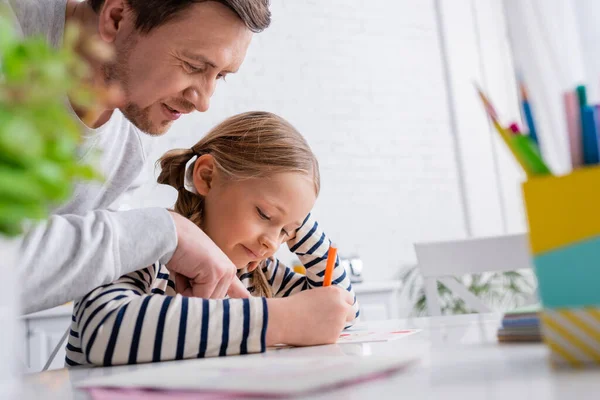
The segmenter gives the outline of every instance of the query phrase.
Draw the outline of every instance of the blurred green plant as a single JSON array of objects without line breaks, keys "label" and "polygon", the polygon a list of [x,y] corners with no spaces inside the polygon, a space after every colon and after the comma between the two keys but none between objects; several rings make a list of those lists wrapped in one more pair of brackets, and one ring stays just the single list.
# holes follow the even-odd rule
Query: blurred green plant
[{"label": "blurred green plant", "polygon": [[[522,271],[494,272],[468,275],[454,278],[480,299],[493,310],[504,311],[516,308],[525,305],[535,291],[535,277],[530,269]],[[406,296],[413,306],[412,311],[412,316],[427,316],[427,300],[421,275],[417,266],[411,266],[404,269],[399,278],[403,283]],[[469,308],[464,300],[455,294],[445,285],[438,281],[437,286],[442,315],[466,314],[476,312]]]},{"label": "blurred green plant", "polygon": [[70,25],[66,28],[63,48],[53,49],[43,37],[31,38],[21,38],[16,34],[7,10],[0,9],[0,235],[13,236],[22,232],[25,221],[46,218],[50,209],[69,198],[74,180],[98,179],[99,175],[91,165],[78,163],[77,148],[81,137],[80,126],[68,109],[68,99],[82,109],[93,109],[102,94],[89,84],[92,72],[87,60],[79,56],[76,50],[81,44],[82,31],[76,26]]}]

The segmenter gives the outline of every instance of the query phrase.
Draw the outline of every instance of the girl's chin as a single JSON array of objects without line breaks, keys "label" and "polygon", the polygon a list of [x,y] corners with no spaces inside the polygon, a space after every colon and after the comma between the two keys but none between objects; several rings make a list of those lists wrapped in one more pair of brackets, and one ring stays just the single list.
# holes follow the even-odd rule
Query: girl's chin
[{"label": "girl's chin", "polygon": [[252,261],[246,265],[248,272],[250,272],[254,271],[259,264],[260,263],[256,261]]}]

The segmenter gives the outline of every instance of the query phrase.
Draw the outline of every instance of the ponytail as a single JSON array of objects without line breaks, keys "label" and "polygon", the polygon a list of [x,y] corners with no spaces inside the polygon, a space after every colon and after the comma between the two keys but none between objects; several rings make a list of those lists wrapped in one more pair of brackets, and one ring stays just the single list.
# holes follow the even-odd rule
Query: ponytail
[{"label": "ponytail", "polygon": [[174,211],[187,218],[199,227],[201,223],[204,206],[204,201],[203,197],[186,189],[185,184],[186,167],[188,163],[196,154],[194,150],[190,149],[176,149],[167,152],[159,160],[161,172],[157,180],[158,183],[172,186],[177,190],[178,196],[174,207]]}]

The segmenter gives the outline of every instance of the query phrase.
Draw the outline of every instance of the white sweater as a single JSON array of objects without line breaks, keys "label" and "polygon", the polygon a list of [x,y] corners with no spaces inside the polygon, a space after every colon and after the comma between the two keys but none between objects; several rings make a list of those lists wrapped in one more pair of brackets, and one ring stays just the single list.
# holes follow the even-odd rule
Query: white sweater
[{"label": "white sweater", "polygon": [[[113,281],[123,275],[145,267],[157,260],[168,262],[177,245],[175,225],[167,209],[151,208],[120,212],[116,211],[124,194],[136,188],[153,139],[136,128],[119,110],[115,110],[108,122],[98,129],[91,129],[80,123],[84,139],[79,149],[81,162],[92,162],[97,159],[97,167],[105,179],[101,182],[84,182],[76,185],[72,198],[55,210],[47,221],[29,230],[22,239],[18,271],[20,275],[23,311],[28,313],[56,306],[81,297],[94,288]],[[7,0],[14,12],[19,30],[25,36],[43,36],[53,47],[61,47],[65,22],[66,0]],[[73,111],[73,118],[78,118]]]}]

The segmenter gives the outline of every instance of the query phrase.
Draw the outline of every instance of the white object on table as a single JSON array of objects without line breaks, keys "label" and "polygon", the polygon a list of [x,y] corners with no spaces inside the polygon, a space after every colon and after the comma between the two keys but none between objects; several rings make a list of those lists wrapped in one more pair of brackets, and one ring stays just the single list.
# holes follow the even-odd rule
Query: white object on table
[{"label": "white object on table", "polygon": [[159,368],[90,379],[82,383],[77,387],[98,388],[117,388],[167,390],[174,391],[171,395],[176,399],[178,391],[197,391],[199,398],[203,393],[216,391],[238,396],[248,395],[261,396],[285,396],[303,394],[372,377],[404,368],[414,362],[418,357],[417,351],[397,357],[370,357],[365,359],[336,357],[294,357],[271,359],[257,355],[210,358],[203,360],[190,360],[184,369],[175,364],[165,363]]},{"label": "white object on table", "polygon": [[[377,343],[348,344],[274,350],[261,355],[266,358],[285,357],[335,357],[344,356],[363,357],[400,354],[418,347],[423,350],[421,360],[406,370],[387,378],[350,386],[333,391],[313,394],[304,398],[316,399],[361,399],[396,400],[400,397],[412,400],[431,399],[461,400],[470,399],[509,399],[513,400],[550,399],[575,399],[580,400],[597,399],[600,386],[597,370],[555,370],[549,365],[547,348],[542,344],[497,344],[496,333],[502,316],[495,314],[473,314],[460,316],[433,317],[375,322],[363,325],[373,329],[423,329],[420,333],[401,340]],[[164,364],[158,363],[104,368],[84,368],[50,371],[28,377],[23,398],[66,399],[81,400],[91,399],[86,393],[73,387],[79,382],[92,377],[115,375],[130,371],[141,371],[159,368]],[[172,361],[172,366],[179,365],[183,371],[188,363],[199,361]]]},{"label": "white object on table", "polygon": [[399,300],[398,295],[403,283],[399,281],[392,281],[368,282],[354,283],[352,285],[358,300],[360,308],[360,321],[372,321],[379,320],[394,319],[399,317],[398,304]]},{"label": "white object on table", "polygon": [[[418,267],[423,277],[427,303],[428,315],[433,316],[441,316],[441,308],[438,297],[437,282],[440,281],[454,293],[462,298],[470,308],[478,312],[486,313],[491,311],[481,300],[453,278],[467,274],[490,272],[512,271],[532,268],[528,241],[526,233],[500,236],[449,241],[422,243],[416,243],[414,247],[416,252]],[[529,302],[535,301],[531,298]]]},{"label": "white object on table", "polygon": [[[69,303],[64,305],[47,310],[27,315],[21,317],[24,326],[27,354],[26,353],[27,368],[28,372],[40,372],[49,358],[52,352],[60,341],[71,323],[71,319],[73,304]],[[49,369],[55,369],[64,367],[65,352],[64,344],[59,349]]]}]

